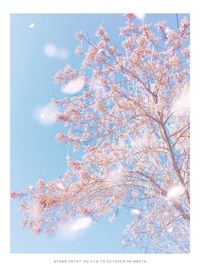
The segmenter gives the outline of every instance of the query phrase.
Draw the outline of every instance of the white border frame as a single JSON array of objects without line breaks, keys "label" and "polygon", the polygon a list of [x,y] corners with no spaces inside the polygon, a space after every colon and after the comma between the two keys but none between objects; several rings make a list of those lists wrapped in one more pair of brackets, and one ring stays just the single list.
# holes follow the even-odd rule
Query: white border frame
[{"label": "white border frame", "polygon": [[[136,260],[146,260],[145,266],[166,266],[170,265],[191,266],[200,266],[200,261],[198,255],[199,242],[197,237],[200,237],[199,228],[200,224],[199,219],[199,195],[200,181],[198,164],[199,152],[199,139],[200,135],[199,126],[199,117],[200,111],[198,107],[200,98],[200,90],[198,82],[199,68],[199,54],[200,46],[198,38],[200,21],[199,22],[198,4],[195,4],[195,0],[167,0],[167,4],[164,0],[108,0],[104,1],[90,0],[43,0],[39,1],[35,0],[6,0],[5,4],[1,2],[0,15],[0,30],[1,34],[0,47],[0,140],[0,162],[1,174],[0,197],[0,208],[1,212],[0,227],[0,262],[2,266],[46,266],[55,265],[54,260],[80,260],[83,262],[77,263],[62,263],[71,266],[77,265],[82,266],[88,265],[93,266],[94,263],[84,263],[84,259],[94,259],[98,260],[102,259],[109,260],[127,259]],[[126,12],[149,13],[190,13],[191,17],[191,44],[191,49],[192,53],[191,58],[191,104],[191,116],[192,128],[191,149],[192,155],[191,159],[192,189],[192,200],[191,215],[192,220],[191,227],[191,254],[173,254],[169,255],[165,254],[10,254],[10,223],[9,219],[10,209],[10,134],[10,76],[10,14],[15,13],[124,13]],[[102,265],[111,266],[119,265],[118,263],[106,263]],[[130,266],[130,264],[123,264],[123,266]],[[96,265],[100,266],[100,262]],[[137,264],[141,266],[141,262]]]}]

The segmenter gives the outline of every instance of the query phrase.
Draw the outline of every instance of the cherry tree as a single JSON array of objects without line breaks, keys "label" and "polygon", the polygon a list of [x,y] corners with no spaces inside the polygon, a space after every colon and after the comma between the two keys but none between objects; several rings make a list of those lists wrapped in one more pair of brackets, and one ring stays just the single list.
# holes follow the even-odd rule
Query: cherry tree
[{"label": "cherry tree", "polygon": [[63,70],[55,74],[55,82],[60,84],[62,93],[66,94],[64,98],[51,100],[51,104],[57,108],[56,121],[64,126],[64,130],[56,135],[57,142],[73,147],[74,151],[83,155],[80,160],[74,159],[67,151],[66,160],[67,168],[62,178],[51,182],[46,182],[41,177],[35,187],[28,187],[24,192],[12,192],[10,196],[19,198],[21,211],[24,217],[23,226],[31,228],[36,235],[44,231],[50,235],[56,233],[60,226],[74,218],[90,218],[95,221],[102,217],[106,217],[113,224],[122,208],[131,214],[131,221],[125,228],[120,237],[122,246],[134,246],[142,252],[149,253],[189,253],[189,227],[190,217],[189,208],[190,200],[189,177],[189,84],[189,22],[186,17],[179,21],[176,29],[169,29],[164,21],[160,21],[155,25],[150,25],[139,22],[134,14],[125,14],[126,23],[119,31],[119,41],[117,45],[113,44],[105,28],[101,25],[97,30],[95,40],[91,42],[89,38],[81,32],[76,33],[76,37],[80,43],[74,52],[82,59],[79,71],[68,65]]}]

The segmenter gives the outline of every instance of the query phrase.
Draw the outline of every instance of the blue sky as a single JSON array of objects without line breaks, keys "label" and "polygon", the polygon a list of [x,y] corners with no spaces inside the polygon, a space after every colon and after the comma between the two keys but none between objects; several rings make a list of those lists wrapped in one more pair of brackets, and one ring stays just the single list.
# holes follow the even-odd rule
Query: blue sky
[{"label": "blue sky", "polygon": [[[119,14],[93,14],[55,15],[13,14],[11,17],[11,190],[20,191],[30,185],[34,185],[41,176],[47,181],[52,180],[62,175],[66,169],[66,160],[65,162],[66,151],[65,146],[56,143],[55,138],[55,134],[63,127],[55,124],[51,125],[44,125],[38,122],[34,114],[36,108],[47,104],[51,98],[62,97],[58,85],[53,84],[53,77],[56,72],[63,69],[66,64],[70,64],[76,68],[78,68],[81,59],[74,55],[74,50],[78,43],[74,36],[75,33],[80,30],[88,34],[92,40],[98,26],[103,23],[109,33],[113,43],[119,43],[118,33],[119,27],[124,25],[124,17]],[[59,235],[50,238],[43,235],[35,237],[30,230],[20,228],[21,217],[18,211],[18,205],[17,201],[11,201],[11,253],[138,253],[134,248],[122,248],[120,244],[119,237],[125,225],[130,221],[131,216],[127,211],[122,211],[117,220],[112,224],[103,219],[98,223],[93,225],[88,229],[76,238],[72,240],[63,240]],[[61,49],[66,49],[68,55],[66,59],[62,59],[55,57],[47,57],[44,53],[44,46],[50,43]],[[150,14],[145,16],[145,22],[149,23],[153,23],[161,19],[168,20],[168,27],[172,28],[176,27],[176,17],[174,14],[170,15],[156,15]]]}]

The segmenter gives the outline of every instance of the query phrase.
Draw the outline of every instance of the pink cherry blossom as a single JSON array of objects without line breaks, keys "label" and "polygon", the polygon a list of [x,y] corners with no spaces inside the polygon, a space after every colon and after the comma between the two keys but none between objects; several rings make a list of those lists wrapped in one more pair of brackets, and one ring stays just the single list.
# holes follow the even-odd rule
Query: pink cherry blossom
[{"label": "pink cherry blossom", "polygon": [[56,137],[56,141],[59,142],[64,142],[65,140],[65,135],[62,133],[57,133]]}]

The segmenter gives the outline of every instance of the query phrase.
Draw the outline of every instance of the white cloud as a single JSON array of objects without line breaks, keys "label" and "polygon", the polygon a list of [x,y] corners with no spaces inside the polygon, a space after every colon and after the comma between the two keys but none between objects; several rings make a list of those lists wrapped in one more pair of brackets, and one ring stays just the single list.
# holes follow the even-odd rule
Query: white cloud
[{"label": "white cloud", "polygon": [[139,215],[140,214],[140,210],[138,209],[132,209],[131,212],[133,215]]},{"label": "white cloud", "polygon": [[59,48],[55,45],[50,43],[49,43],[45,45],[43,49],[44,53],[47,57],[54,58],[56,58],[62,60],[66,59],[68,55],[67,51],[65,49]]},{"label": "white cloud", "polygon": [[51,44],[46,44],[44,47],[44,52],[46,56],[54,58],[55,56],[56,58],[57,52],[57,47],[55,45]]},{"label": "white cloud", "polygon": [[144,20],[145,17],[145,13],[134,13],[134,14],[138,19],[143,20]]},{"label": "white cloud", "polygon": [[185,188],[182,184],[179,184],[175,185],[169,188],[169,189],[167,193],[167,199],[171,201],[172,200],[177,200],[180,196],[184,194],[185,190]]},{"label": "white cloud", "polygon": [[30,23],[29,26],[30,29],[33,29],[35,27],[35,23]]},{"label": "white cloud", "polygon": [[92,225],[93,221],[90,217],[80,217],[82,218],[75,219],[68,223],[60,224],[59,229],[59,235],[62,239],[67,240],[65,239],[69,240],[77,238],[83,231],[87,229]]},{"label": "white cloud", "polygon": [[57,108],[49,104],[41,107],[36,108],[34,112],[35,117],[37,120],[38,121],[42,124],[46,125],[50,125],[54,123],[55,123],[56,119],[56,114],[57,116],[58,110],[56,109]]},{"label": "white cloud", "polygon": [[76,78],[71,81],[65,85],[62,86],[61,91],[64,93],[71,94],[75,94],[82,90],[85,84],[85,78],[83,77],[79,77],[77,78]]},{"label": "white cloud", "polygon": [[73,230],[71,231],[77,231],[85,229],[91,226],[92,222],[92,219],[89,217],[82,217],[84,218],[80,218],[75,221],[72,225],[71,229]]}]

